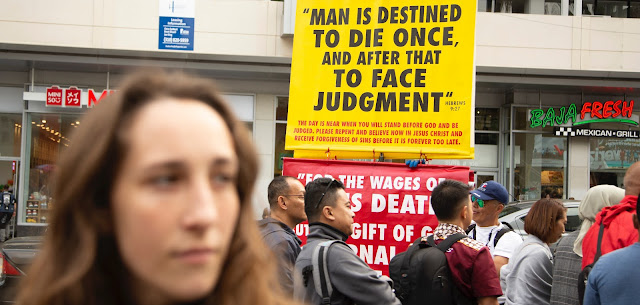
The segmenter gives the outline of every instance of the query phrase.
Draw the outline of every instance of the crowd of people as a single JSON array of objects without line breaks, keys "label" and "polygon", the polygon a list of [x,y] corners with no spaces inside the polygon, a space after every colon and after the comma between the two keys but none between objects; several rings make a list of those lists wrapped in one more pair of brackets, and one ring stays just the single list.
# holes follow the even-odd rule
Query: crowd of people
[{"label": "crowd of people", "polygon": [[[316,179],[305,186],[295,177],[276,177],[268,187],[269,208],[256,226],[250,201],[258,167],[257,158],[246,128],[220,98],[211,82],[179,74],[149,71],[130,76],[116,94],[89,111],[58,165],[55,190],[56,203],[42,248],[20,290],[18,305],[70,304],[372,304],[402,304],[395,294],[390,279],[375,272],[345,243],[351,234],[355,216],[343,182],[329,178]],[[534,203],[525,219],[525,231],[529,234],[524,240],[497,218],[509,200],[507,189],[492,180],[471,191],[466,183],[448,179],[440,182],[431,194],[431,205],[439,223],[432,233],[436,246],[452,235],[465,234],[443,253],[456,291],[471,304],[578,304],[581,299],[575,277],[585,266],[594,266],[585,285],[584,304],[633,304],[640,291],[629,287],[640,275],[631,268],[639,255],[637,207],[640,190],[640,162],[631,165],[624,179],[625,190],[610,186],[593,186],[580,205],[581,229],[562,238],[568,214],[561,201],[545,198]],[[305,246],[292,229],[306,219],[310,223]],[[555,253],[548,247],[560,239]]]}]

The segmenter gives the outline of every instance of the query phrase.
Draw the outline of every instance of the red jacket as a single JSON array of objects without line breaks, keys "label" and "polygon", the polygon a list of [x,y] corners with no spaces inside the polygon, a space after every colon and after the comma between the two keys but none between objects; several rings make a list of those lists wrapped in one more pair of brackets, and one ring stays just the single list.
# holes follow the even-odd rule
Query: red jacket
[{"label": "red jacket", "polygon": [[592,263],[594,259],[597,248],[598,235],[601,222],[604,222],[605,227],[601,245],[601,254],[603,255],[618,249],[626,247],[638,241],[638,230],[633,227],[632,215],[636,214],[636,208],[637,196],[625,196],[620,203],[613,206],[603,208],[596,216],[594,224],[590,228],[584,238],[582,246],[583,253],[582,264],[582,268]]}]

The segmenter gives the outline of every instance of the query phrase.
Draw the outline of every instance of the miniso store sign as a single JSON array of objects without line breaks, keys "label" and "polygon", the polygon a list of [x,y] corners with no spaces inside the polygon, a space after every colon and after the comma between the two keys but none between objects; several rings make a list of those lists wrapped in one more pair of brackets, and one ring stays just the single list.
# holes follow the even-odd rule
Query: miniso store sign
[{"label": "miniso store sign", "polygon": [[104,90],[99,93],[96,92],[92,89],[88,89],[87,91],[83,91],[75,87],[71,87],[65,89],[54,86],[46,89],[46,98],[45,102],[47,107],[63,107],[80,108],[83,106],[90,108],[98,104],[111,93],[115,92],[115,90]]}]

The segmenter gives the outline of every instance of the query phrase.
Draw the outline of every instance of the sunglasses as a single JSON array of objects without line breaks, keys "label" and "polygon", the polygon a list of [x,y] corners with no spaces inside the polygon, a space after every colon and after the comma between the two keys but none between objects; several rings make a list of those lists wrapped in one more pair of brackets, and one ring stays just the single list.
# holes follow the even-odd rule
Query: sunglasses
[{"label": "sunglasses", "polygon": [[475,203],[477,203],[480,208],[484,208],[484,204],[485,204],[484,200],[481,199],[472,194],[471,197],[471,201]]},{"label": "sunglasses", "polygon": [[331,186],[336,180],[334,179],[332,179],[327,186],[322,194],[315,207],[316,211],[317,210],[325,195],[329,190]]}]

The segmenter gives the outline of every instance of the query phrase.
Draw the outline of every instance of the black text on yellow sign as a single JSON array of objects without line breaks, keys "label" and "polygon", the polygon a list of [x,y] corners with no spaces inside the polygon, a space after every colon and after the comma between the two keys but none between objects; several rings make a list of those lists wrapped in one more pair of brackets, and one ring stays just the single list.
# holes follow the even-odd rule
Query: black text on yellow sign
[{"label": "black text on yellow sign", "polygon": [[[473,103],[473,53],[475,17],[475,3],[453,3],[449,1],[435,1],[429,2],[409,0],[367,2],[365,7],[361,1],[303,1],[299,1],[294,47],[286,147],[313,156],[314,149],[323,152],[329,149],[348,152],[352,157],[359,152],[379,151],[406,157],[416,157],[416,152],[438,157],[464,158],[473,156],[473,141],[470,131]],[[310,122],[337,123],[317,131],[306,129],[304,124]],[[408,123],[436,123],[434,128],[416,130]],[[354,135],[349,137],[326,136],[337,133]],[[441,139],[424,137],[429,134],[444,135]],[[388,133],[376,131],[377,128],[387,128]]]}]

